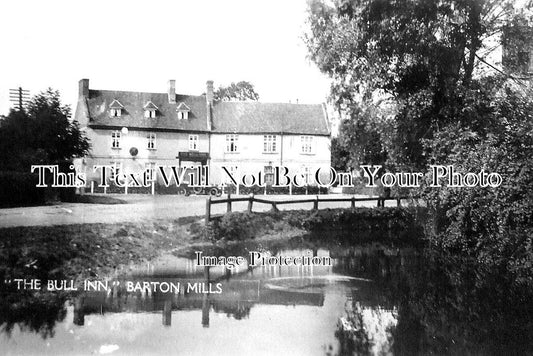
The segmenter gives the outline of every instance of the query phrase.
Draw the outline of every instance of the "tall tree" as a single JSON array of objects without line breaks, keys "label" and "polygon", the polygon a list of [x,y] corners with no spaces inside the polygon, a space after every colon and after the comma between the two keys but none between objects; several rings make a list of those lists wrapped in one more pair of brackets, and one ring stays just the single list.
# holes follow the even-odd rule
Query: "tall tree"
[{"label": "tall tree", "polygon": [[394,108],[394,132],[377,128],[377,132],[387,132],[394,135],[380,138],[390,158],[394,158],[396,162],[420,166],[425,164],[425,154],[421,141],[432,137],[439,128],[453,122],[460,121],[467,125],[471,122],[462,109],[465,100],[470,100],[479,86],[474,80],[477,66],[487,66],[494,43],[504,27],[517,15],[512,0],[441,0],[427,1],[405,0],[339,0],[328,2],[315,0],[310,2],[309,17],[310,32],[305,36],[311,59],[333,79],[331,95],[333,101],[345,119],[355,121],[362,119],[357,114],[361,109],[376,108],[365,119],[371,118],[378,126],[391,113],[383,114],[379,109],[384,103]]},{"label": "tall tree", "polygon": [[214,92],[214,96],[216,100],[229,101],[255,101],[259,100],[259,94],[255,90],[254,86],[249,82],[245,81],[241,81],[237,83],[232,83],[228,86],[221,86]]},{"label": "tall tree", "polygon": [[69,107],[61,103],[59,91],[49,89],[32,98],[24,111],[11,111],[8,116],[0,122],[0,162],[3,170],[29,171],[29,167],[33,164],[51,164],[69,160],[77,156],[83,156],[88,152],[89,142],[80,130],[78,123],[70,120],[71,112]]}]

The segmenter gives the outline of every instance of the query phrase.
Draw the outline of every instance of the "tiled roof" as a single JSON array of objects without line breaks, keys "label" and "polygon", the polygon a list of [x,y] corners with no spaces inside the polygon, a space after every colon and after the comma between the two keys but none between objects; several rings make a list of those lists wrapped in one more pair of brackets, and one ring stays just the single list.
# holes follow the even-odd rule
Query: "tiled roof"
[{"label": "tiled roof", "polygon": [[151,101],[149,101],[149,102],[145,104],[144,109],[147,110],[158,110],[158,107]]},{"label": "tiled roof", "polygon": [[190,111],[190,108],[184,103],[182,102],[178,104],[177,109],[179,111]]},{"label": "tiled roof", "polygon": [[[169,103],[167,93],[151,93],[97,90],[89,90],[89,96],[87,101],[90,126],[107,127],[127,127],[131,128],[192,131],[208,131],[207,122],[207,108],[205,95],[195,96],[176,94],[176,103]],[[212,110],[212,132],[219,133],[274,133],[326,135],[330,134],[325,111],[322,105],[293,104],[284,103],[238,102],[229,102],[215,101]],[[109,106],[114,100],[118,100],[123,106],[121,117],[109,117]],[[158,107],[158,116],[154,118],[144,118],[144,106],[150,101]],[[188,120],[178,120],[177,115],[177,107],[183,108],[184,104],[189,110]]]},{"label": "tiled roof", "polygon": [[116,100],[113,100],[109,106],[109,108],[116,109],[122,109],[123,107],[123,106],[119,101],[115,99]]},{"label": "tiled roof", "polygon": [[249,101],[247,102],[215,102],[213,109],[213,131],[218,132],[253,133],[287,133],[300,134],[329,135],[329,130],[323,106],[319,104],[310,105],[306,104],[272,103],[265,103]]},{"label": "tiled roof", "polygon": [[[90,119],[89,126],[104,126],[153,129],[165,129],[191,131],[207,131],[207,109],[205,96],[196,96],[176,95],[177,102],[184,102],[190,109],[187,120],[178,120],[177,116],[176,105],[168,103],[168,97],[167,93],[150,93],[100,90],[89,90],[88,109]],[[115,99],[119,100],[124,107],[120,117],[110,117],[109,112],[109,105]],[[158,114],[156,118],[144,118],[144,106],[149,100],[158,107]]]}]

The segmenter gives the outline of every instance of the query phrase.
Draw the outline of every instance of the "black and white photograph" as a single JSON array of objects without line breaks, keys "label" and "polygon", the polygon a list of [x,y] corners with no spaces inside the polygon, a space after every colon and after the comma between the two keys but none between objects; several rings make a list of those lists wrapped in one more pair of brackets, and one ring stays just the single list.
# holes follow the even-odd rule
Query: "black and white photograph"
[{"label": "black and white photograph", "polygon": [[0,3],[0,197],[0,355],[299,355],[533,355],[533,0],[130,0],[16,0]]}]

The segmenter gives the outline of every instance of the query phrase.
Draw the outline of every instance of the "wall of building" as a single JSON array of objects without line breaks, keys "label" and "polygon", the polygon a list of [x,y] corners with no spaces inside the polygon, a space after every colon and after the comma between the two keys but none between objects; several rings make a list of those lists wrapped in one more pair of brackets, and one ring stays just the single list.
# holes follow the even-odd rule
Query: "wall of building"
[{"label": "wall of building", "polygon": [[292,173],[297,174],[304,172],[304,167],[307,167],[310,171],[314,171],[320,167],[329,168],[331,164],[330,143],[330,138],[326,136],[313,136],[312,153],[301,153],[301,135],[277,135],[276,146],[277,149],[275,153],[268,153],[264,152],[264,134],[238,134],[237,152],[227,152],[226,134],[213,134],[211,137],[211,180],[214,182],[221,182],[227,180],[227,174],[222,170],[221,166],[232,167],[237,167],[239,174],[245,174],[263,172],[265,166],[286,166]]},{"label": "wall of building", "polygon": [[[91,153],[83,161],[85,166],[81,168],[85,172],[89,180],[98,180],[98,172],[93,172],[92,166],[115,163],[120,165],[124,171],[135,172],[143,171],[146,167],[147,163],[154,163],[160,166],[170,166],[179,164],[177,157],[179,152],[202,152],[207,153],[209,149],[208,135],[204,133],[195,133],[191,135],[198,135],[197,149],[193,150],[189,148],[189,136],[192,133],[172,132],[142,131],[133,129],[129,129],[127,134],[121,133],[120,148],[112,148],[112,132],[116,130],[87,128],[86,135],[90,139],[91,149]],[[148,136],[151,132],[155,134],[155,149],[148,148]],[[137,156],[132,156],[130,149],[134,147],[138,150]],[[199,163],[185,162],[181,162],[181,166]]]}]

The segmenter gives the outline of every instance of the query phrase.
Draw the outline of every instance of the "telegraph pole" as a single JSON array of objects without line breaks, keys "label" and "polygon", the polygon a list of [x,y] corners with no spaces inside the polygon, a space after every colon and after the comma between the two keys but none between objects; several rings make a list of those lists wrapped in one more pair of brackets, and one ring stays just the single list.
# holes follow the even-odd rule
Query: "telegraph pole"
[{"label": "telegraph pole", "polygon": [[21,87],[17,88],[19,89],[9,89],[10,99],[10,100],[13,104],[15,109],[19,109],[17,110],[22,111],[24,110],[24,106],[29,100],[29,90],[26,90]]}]

